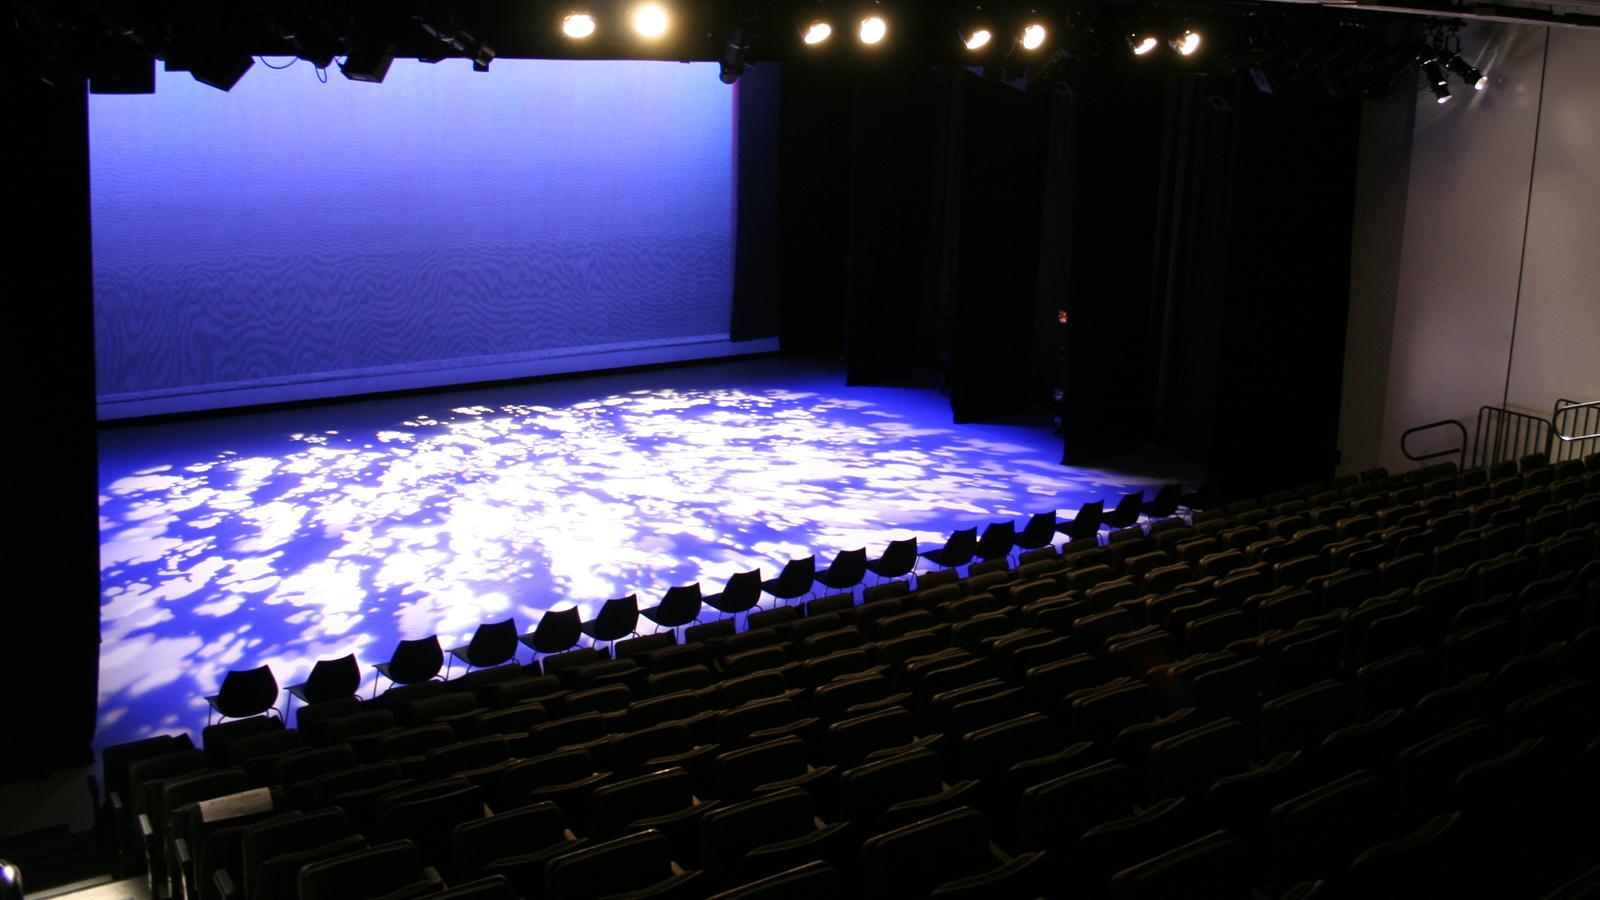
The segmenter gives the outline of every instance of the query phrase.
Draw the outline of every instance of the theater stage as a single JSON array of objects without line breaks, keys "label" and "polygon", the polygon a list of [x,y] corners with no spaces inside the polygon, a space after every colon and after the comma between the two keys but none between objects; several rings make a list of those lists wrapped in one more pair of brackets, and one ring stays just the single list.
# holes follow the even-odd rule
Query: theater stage
[{"label": "theater stage", "polygon": [[824,566],[836,551],[865,545],[876,555],[889,540],[910,535],[939,544],[951,530],[1055,508],[1064,512],[1162,478],[1060,466],[1060,442],[1044,426],[952,423],[947,400],[930,386],[844,387],[842,372],[826,364],[764,359],[298,408],[199,420],[107,428],[100,437],[101,623],[98,748],[159,732],[204,727],[207,702],[227,670],[270,664],[281,685],[301,680],[315,660],[355,652],[368,679],[398,641],[438,633],[446,647],[466,642],[478,624],[514,616],[524,632],[548,609],[577,604],[587,617],[606,599],[636,591],[647,606],[669,586],[700,581],[712,592],[732,573],[759,566],[770,578],[792,557],[816,553]]}]

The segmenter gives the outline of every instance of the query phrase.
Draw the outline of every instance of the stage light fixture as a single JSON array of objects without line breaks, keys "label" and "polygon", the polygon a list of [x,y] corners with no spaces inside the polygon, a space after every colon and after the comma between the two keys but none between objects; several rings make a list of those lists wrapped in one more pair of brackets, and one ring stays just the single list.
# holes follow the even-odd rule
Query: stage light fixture
[{"label": "stage light fixture", "polygon": [[197,81],[226,92],[232,89],[254,64],[254,58],[247,54],[229,55],[225,53],[219,53],[203,59],[190,68],[191,75]]},{"label": "stage light fixture", "polygon": [[587,12],[576,11],[567,15],[562,21],[562,32],[564,36],[570,39],[580,40],[591,36],[597,31],[597,24],[595,18]]},{"label": "stage light fixture", "polygon": [[1201,45],[1201,37],[1199,33],[1191,30],[1185,30],[1182,34],[1169,40],[1169,46],[1176,52],[1183,56],[1190,56],[1197,52]]},{"label": "stage light fixture", "polygon": [[1424,62],[1423,69],[1425,75],[1431,85],[1438,86],[1447,86],[1447,80],[1444,71],[1437,61],[1431,59]]},{"label": "stage light fixture", "polygon": [[1042,23],[1033,22],[1026,25],[1022,33],[1021,44],[1024,49],[1030,51],[1035,51],[1042,47],[1048,36],[1048,31]]},{"label": "stage light fixture", "polygon": [[888,30],[888,24],[885,18],[877,14],[869,14],[860,20],[858,34],[861,43],[871,46],[878,45],[886,38]]},{"label": "stage light fixture", "polygon": [[832,26],[828,21],[818,19],[808,25],[803,35],[803,40],[806,45],[815,46],[824,43],[830,39],[833,31]]},{"label": "stage light fixture", "polygon": [[970,51],[977,51],[986,47],[992,42],[993,34],[988,28],[977,27],[963,34],[962,39],[963,46]]},{"label": "stage light fixture", "polygon": [[649,2],[635,7],[633,14],[633,24],[637,34],[646,39],[657,39],[665,34],[670,24],[670,18],[666,8],[659,3]]},{"label": "stage light fixture", "polygon": [[720,79],[725,84],[734,85],[746,69],[746,61],[750,47],[751,30],[742,24],[733,29],[726,42],[720,61]]},{"label": "stage light fixture", "polygon": [[363,41],[353,45],[344,62],[339,65],[342,73],[348,80],[370,83],[382,83],[393,60],[394,49],[391,44],[372,41]]},{"label": "stage light fixture", "polygon": [[1127,35],[1126,42],[1133,55],[1140,57],[1146,56],[1154,52],[1159,45],[1159,40],[1155,35],[1147,33],[1137,33]]},{"label": "stage light fixture", "polygon": [[1488,79],[1485,74],[1469,63],[1457,53],[1451,53],[1445,60],[1445,67],[1459,77],[1476,91],[1483,91],[1488,86]]}]

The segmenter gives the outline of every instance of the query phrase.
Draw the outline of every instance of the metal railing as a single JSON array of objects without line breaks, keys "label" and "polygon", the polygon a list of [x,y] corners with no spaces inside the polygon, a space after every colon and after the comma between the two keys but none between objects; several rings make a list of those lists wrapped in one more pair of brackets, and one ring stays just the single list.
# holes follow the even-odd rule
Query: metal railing
[{"label": "metal railing", "polygon": [[[1401,436],[1401,451],[1408,460],[1421,462],[1455,455],[1460,468],[1486,468],[1500,462],[1516,461],[1533,454],[1545,455],[1552,463],[1581,458],[1600,450],[1600,400],[1581,402],[1558,398],[1550,419],[1501,407],[1485,406],[1480,408],[1470,443],[1464,425],[1458,420],[1446,419],[1408,429]],[[1421,454],[1413,453],[1409,439],[1418,434],[1451,426],[1460,434],[1460,446]]]},{"label": "metal railing", "polygon": [[[1409,429],[1403,433],[1401,443],[1402,453],[1410,460],[1420,462],[1453,455],[1457,457],[1458,468],[1464,468],[1467,456],[1467,435],[1465,427],[1458,420],[1448,419],[1426,424]],[[1421,455],[1413,454],[1408,446],[1408,440],[1412,435],[1450,426],[1454,427],[1459,434],[1459,444],[1455,447]]]},{"label": "metal railing", "polygon": [[1600,400],[1583,402],[1557,399],[1551,419],[1552,431],[1550,454],[1552,462],[1581,458],[1600,449]]},{"label": "metal railing", "polygon": [[1479,411],[1473,445],[1472,468],[1487,467],[1502,461],[1516,461],[1529,454],[1549,453],[1552,430],[1550,422],[1544,418],[1499,407],[1483,406]]}]

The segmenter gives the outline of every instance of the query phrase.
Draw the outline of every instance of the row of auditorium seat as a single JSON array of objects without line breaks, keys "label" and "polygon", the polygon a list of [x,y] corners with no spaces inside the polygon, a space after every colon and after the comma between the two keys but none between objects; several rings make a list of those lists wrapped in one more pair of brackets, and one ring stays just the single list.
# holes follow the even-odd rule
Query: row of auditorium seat
[{"label": "row of auditorium seat", "polygon": [[[1586,831],[1568,822],[1592,821],[1599,769],[1600,521],[1592,516],[1595,488],[1517,501],[1523,516],[1475,519],[1483,500],[1419,510],[1411,486],[1452,498],[1472,476],[1434,470],[1428,478],[1369,478],[1358,492],[1329,499],[1327,487],[1113,534],[1107,542],[1038,550],[1010,563],[752,613],[743,632],[730,620],[577,651],[396,688],[366,702],[345,696],[303,707],[296,730],[265,716],[212,725],[196,750],[181,736],[106,750],[107,823],[144,816],[148,842],[121,842],[130,868],[146,855],[156,883],[188,896],[396,896],[470,883],[485,896],[838,896],[1538,896],[1595,875]],[[260,890],[260,842],[309,818],[327,830],[296,844]],[[264,791],[267,810],[205,822],[191,802]],[[1341,504],[1343,515],[1326,525],[1279,521]]]}]

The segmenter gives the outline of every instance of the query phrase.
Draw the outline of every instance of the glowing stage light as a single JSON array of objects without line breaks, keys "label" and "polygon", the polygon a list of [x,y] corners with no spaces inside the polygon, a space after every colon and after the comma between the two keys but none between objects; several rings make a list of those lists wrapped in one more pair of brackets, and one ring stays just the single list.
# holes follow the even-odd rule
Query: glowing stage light
[{"label": "glowing stage light", "polygon": [[1186,30],[1181,36],[1173,38],[1169,43],[1172,49],[1183,56],[1190,56],[1197,52],[1201,44],[1201,36],[1197,32]]},{"label": "glowing stage light", "polygon": [[832,25],[825,21],[819,20],[811,23],[807,28],[803,36],[804,44],[816,46],[825,42],[832,36]]},{"label": "glowing stage light", "polygon": [[593,16],[587,13],[575,12],[564,18],[562,26],[563,35],[572,39],[582,39],[592,36],[596,30],[596,22]]},{"label": "glowing stage light", "polygon": [[669,26],[669,17],[665,8],[660,3],[645,3],[635,8],[633,22],[635,29],[639,35],[647,39],[653,39],[658,38],[665,34]]},{"label": "glowing stage light", "polygon": [[985,28],[978,28],[973,30],[963,38],[963,44],[968,51],[976,51],[988,46],[992,40],[992,32]]},{"label": "glowing stage light", "polygon": [[887,36],[888,26],[885,19],[877,15],[871,15],[861,19],[859,27],[859,39],[863,44],[876,45],[882,42]]},{"label": "glowing stage light", "polygon": [[1457,53],[1451,53],[1445,60],[1445,67],[1460,77],[1476,91],[1483,91],[1488,86],[1488,79],[1486,75],[1468,62]]},{"label": "glowing stage light", "polygon": [[1145,56],[1153,52],[1160,45],[1158,40],[1153,34],[1131,34],[1127,36],[1128,47],[1135,56]]},{"label": "glowing stage light", "polygon": [[1032,23],[1027,25],[1023,32],[1021,43],[1024,49],[1031,51],[1039,49],[1046,41],[1048,34],[1047,30],[1042,24]]}]

